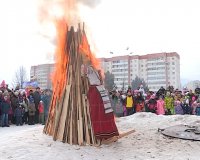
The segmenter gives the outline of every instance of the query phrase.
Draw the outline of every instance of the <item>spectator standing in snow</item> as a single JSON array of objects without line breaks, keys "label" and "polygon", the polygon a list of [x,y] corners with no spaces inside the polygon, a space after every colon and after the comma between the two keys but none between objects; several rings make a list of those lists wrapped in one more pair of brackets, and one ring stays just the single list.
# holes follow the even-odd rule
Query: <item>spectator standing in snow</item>
[{"label": "spectator standing in snow", "polygon": [[51,101],[51,91],[50,90],[46,90],[42,98],[42,99],[44,106],[44,111],[45,123],[46,121],[48,116],[49,108]]},{"label": "spectator standing in snow", "polygon": [[16,126],[23,125],[22,119],[23,115],[23,110],[21,105],[19,105],[15,110],[14,117],[15,115],[16,125],[18,125]]},{"label": "spectator standing in snow", "polygon": [[162,96],[161,94],[158,101],[157,99],[156,110],[156,114],[159,115],[164,115],[165,114],[164,101],[162,97]]},{"label": "spectator standing in snow", "polygon": [[35,93],[34,91],[33,95],[35,106],[36,111],[35,112],[35,121],[34,119],[35,123],[39,123],[39,107],[38,109],[41,98],[40,89],[41,88],[37,87]]},{"label": "spectator standing in snow", "polygon": [[28,102],[29,104],[28,100],[29,101],[25,94],[23,94],[23,98],[22,105],[24,109],[23,122],[23,123],[27,124],[28,122]]},{"label": "spectator standing in snow", "polygon": [[39,123],[44,125],[44,106],[43,101],[40,101],[39,106]]},{"label": "spectator standing in snow", "polygon": [[34,125],[35,123],[35,112],[36,110],[34,100],[32,96],[30,96],[29,99],[28,109],[29,111],[29,125]]},{"label": "spectator standing in snow", "polygon": [[127,116],[128,115],[134,114],[133,113],[134,99],[130,90],[129,92],[128,90],[127,95],[127,96],[125,100],[126,108],[127,112]]},{"label": "spectator standing in snow", "polygon": [[8,98],[8,96],[4,96],[3,102],[2,100],[0,107],[1,107],[1,126],[3,127],[7,126],[5,127],[9,127],[8,120],[8,115],[10,108],[11,107],[10,102]]}]

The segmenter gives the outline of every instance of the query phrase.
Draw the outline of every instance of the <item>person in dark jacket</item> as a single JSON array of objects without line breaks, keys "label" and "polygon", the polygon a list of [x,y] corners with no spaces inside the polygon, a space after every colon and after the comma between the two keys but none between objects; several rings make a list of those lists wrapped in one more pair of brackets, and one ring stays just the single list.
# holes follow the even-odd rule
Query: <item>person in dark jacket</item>
[{"label": "person in dark jacket", "polygon": [[14,115],[16,120],[16,124],[17,126],[22,125],[23,125],[22,120],[23,114],[23,110],[21,105],[19,105],[15,110],[15,111]]},{"label": "person in dark jacket", "polygon": [[28,124],[30,125],[34,125],[35,123],[35,117],[34,119],[35,115],[35,111],[36,111],[34,100],[32,96],[30,96],[29,99],[28,107],[29,113],[29,120],[28,118],[29,122]]},{"label": "person in dark jacket", "polygon": [[23,96],[23,100],[22,104],[21,104],[23,109],[24,109],[23,119],[23,123],[27,124],[28,122],[28,99],[25,94]]},{"label": "person in dark jacket", "polygon": [[39,104],[41,100],[40,88],[38,87],[37,87],[35,92],[33,94],[34,101],[36,110],[35,115],[35,123],[39,123],[39,107],[38,109],[39,105]]},{"label": "person in dark jacket", "polygon": [[[12,91],[10,98],[11,102],[12,112],[15,113],[15,109],[19,106],[19,99],[18,95],[19,97],[19,92],[17,91],[13,92]],[[15,119],[12,115],[11,120],[14,125],[15,123]]]},{"label": "person in dark jacket", "polygon": [[7,126],[5,127],[9,127],[8,120],[8,115],[10,108],[11,107],[10,102],[8,98],[8,96],[4,96],[4,98],[2,102],[1,103],[1,126],[3,127]]},{"label": "person in dark jacket", "polygon": [[48,116],[49,108],[51,101],[51,91],[50,90],[46,90],[46,91],[43,97],[42,96],[42,100],[44,105],[44,113],[45,123],[46,121]]}]

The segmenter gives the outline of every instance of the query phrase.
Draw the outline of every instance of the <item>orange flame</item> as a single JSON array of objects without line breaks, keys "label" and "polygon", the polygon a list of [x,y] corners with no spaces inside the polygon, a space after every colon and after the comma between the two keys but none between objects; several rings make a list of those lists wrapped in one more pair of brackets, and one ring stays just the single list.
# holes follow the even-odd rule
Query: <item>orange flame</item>
[{"label": "orange flame", "polygon": [[[67,47],[67,41],[68,25],[77,25],[80,20],[77,4],[77,0],[43,0],[43,2],[41,8],[42,8],[40,16],[41,16],[41,21],[52,21],[56,22],[54,23],[56,27],[57,33],[57,44],[55,54],[56,62],[55,66],[55,70],[53,74],[52,79],[54,93],[54,97],[55,97],[52,103],[53,107],[54,105],[55,107],[56,99],[61,97],[64,88],[67,83],[67,73],[68,67],[67,69],[68,61],[69,57],[66,49]],[[82,40],[80,45],[79,48],[79,52],[86,55],[86,57],[90,60],[91,64],[96,68],[94,69],[99,69],[99,62],[91,51],[90,48],[85,32],[83,32],[82,36]],[[56,21],[53,19],[57,19]]]},{"label": "orange flame", "polygon": [[68,54],[65,52],[67,52],[65,49],[66,45],[67,35],[68,28],[66,23],[65,20],[60,20],[56,22],[57,34],[57,47],[55,55],[56,55],[55,71],[53,75],[53,81],[52,79],[53,85],[53,89],[56,97],[60,97],[62,93],[63,89],[65,86],[67,79],[66,73],[68,60]]},{"label": "orange flame", "polygon": [[91,51],[90,48],[90,46],[87,39],[85,32],[84,32],[82,36],[82,42],[79,48],[79,51],[84,54],[87,56],[85,57],[89,57],[88,58],[91,62],[93,66],[95,69],[99,69],[99,63],[100,65],[99,61]]}]

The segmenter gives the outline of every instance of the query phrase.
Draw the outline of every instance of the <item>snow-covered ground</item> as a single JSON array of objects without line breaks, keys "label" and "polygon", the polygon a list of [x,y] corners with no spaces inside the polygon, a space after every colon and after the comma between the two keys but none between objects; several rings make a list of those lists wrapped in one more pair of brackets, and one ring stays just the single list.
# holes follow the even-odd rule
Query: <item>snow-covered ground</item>
[{"label": "snow-covered ground", "polygon": [[159,116],[149,113],[138,113],[128,117],[117,118],[116,121],[119,131],[123,132],[134,128],[136,132],[128,136],[124,137],[113,143],[108,145],[103,145],[99,147],[87,146],[73,146],[57,141],[53,141],[52,138],[42,133],[44,126],[40,125],[30,126],[13,126],[6,128],[0,128],[0,160],[133,160],[131,159],[140,160],[148,160],[152,159],[157,160],[200,160],[200,142],[169,138],[164,136],[158,132],[158,128],[163,128],[179,124],[183,124],[200,123],[200,117],[188,115],[180,116],[176,115],[172,116]]}]

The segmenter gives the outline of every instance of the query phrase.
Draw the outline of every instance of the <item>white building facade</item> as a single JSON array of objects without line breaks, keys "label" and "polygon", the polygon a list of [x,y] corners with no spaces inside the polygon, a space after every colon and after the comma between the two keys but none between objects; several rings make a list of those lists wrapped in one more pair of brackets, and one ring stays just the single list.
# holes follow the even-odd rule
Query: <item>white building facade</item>
[{"label": "white building facade", "polygon": [[52,89],[51,76],[51,75],[53,72],[54,68],[54,64],[40,64],[42,65],[32,66],[31,65],[30,78],[31,80],[35,80],[37,81],[40,88],[43,89]]},{"label": "white building facade", "polygon": [[200,88],[200,81],[198,80],[194,80],[196,81],[192,81],[186,84],[185,86],[188,90],[192,90],[194,92],[196,88]]},{"label": "white building facade", "polygon": [[153,91],[157,91],[162,85],[165,88],[170,85],[174,86],[175,90],[176,88],[180,89],[181,85],[180,80],[180,57],[176,52],[172,52],[170,53],[161,53],[149,54],[140,56],[136,55],[130,56],[118,56],[110,58],[100,58],[101,65],[105,73],[106,72],[108,71],[114,75],[114,82],[118,88],[123,88],[123,86],[126,90],[127,88],[135,78],[137,76],[142,79],[147,83],[149,89]]}]

